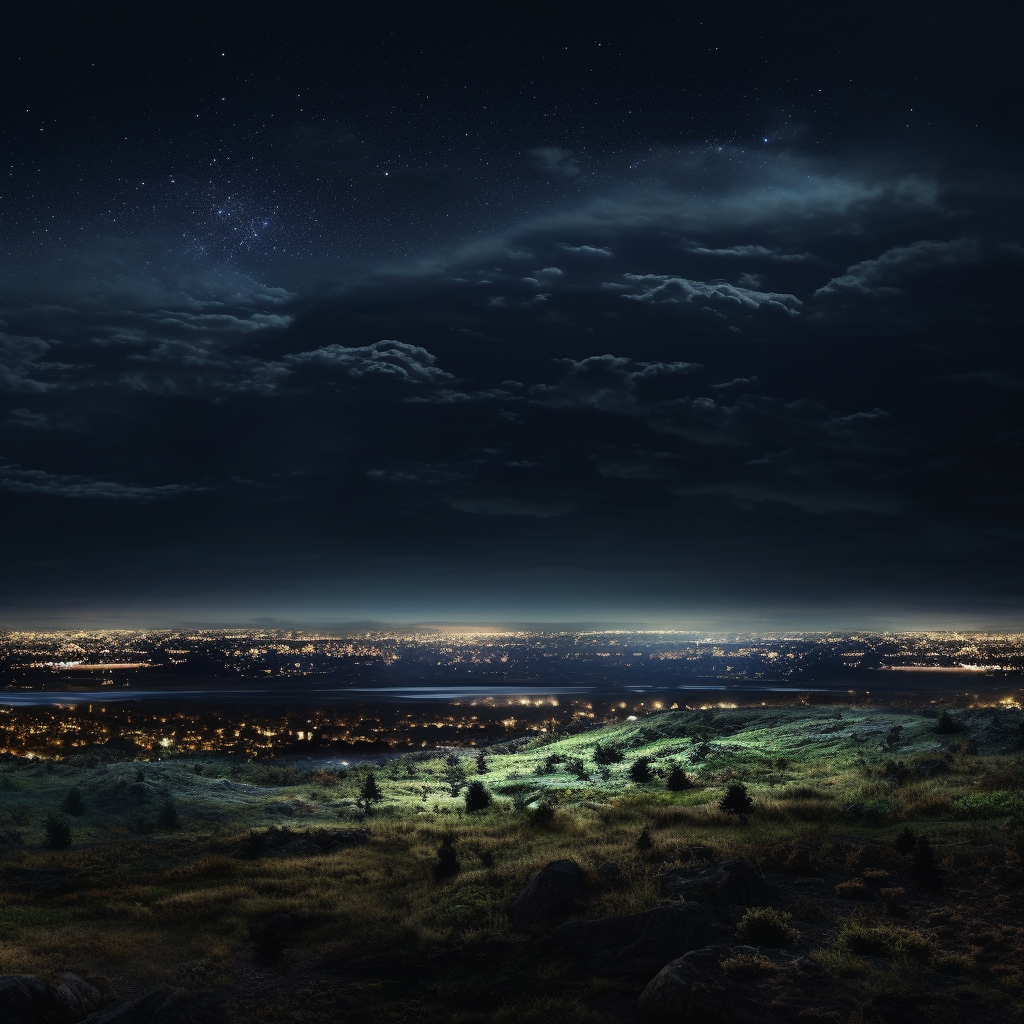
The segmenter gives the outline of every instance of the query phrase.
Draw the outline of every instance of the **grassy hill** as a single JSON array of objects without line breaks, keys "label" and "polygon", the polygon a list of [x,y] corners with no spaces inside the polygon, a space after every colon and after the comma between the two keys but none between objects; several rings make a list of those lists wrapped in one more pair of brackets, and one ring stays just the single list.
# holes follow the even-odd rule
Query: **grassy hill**
[{"label": "grassy hill", "polygon": [[[664,713],[579,734],[518,740],[480,751],[426,751],[342,770],[304,762],[259,764],[181,757],[154,762],[106,761],[96,753],[55,763],[9,759],[0,765],[0,972],[46,975],[71,970],[125,1000],[158,986],[177,993],[173,1020],[608,1021],[635,1019],[636,997],[648,978],[613,978],[589,973],[553,942],[550,927],[513,928],[508,908],[531,875],[550,861],[572,858],[585,873],[586,893],[569,915],[588,920],[637,913],[665,903],[658,878],[675,867],[740,856],[772,880],[799,936],[791,951],[822,974],[821,1020],[886,1020],[893,1015],[938,1020],[944,999],[962,999],[979,1019],[1010,1020],[1024,998],[1021,934],[1011,910],[1019,902],[1024,846],[1020,711],[960,709],[947,718],[889,709],[800,707]],[[916,959],[877,943],[876,955],[855,952],[845,938],[853,926],[913,932],[925,944]],[[930,844],[938,871],[926,878],[897,842],[907,829]],[[745,785],[755,809],[743,820],[718,808],[729,785]],[[59,814],[72,831],[70,849],[47,849],[47,823]],[[466,782],[481,782],[493,800],[482,812],[466,813]],[[434,875],[442,843],[455,850],[459,871],[438,882]],[[735,943],[742,908],[723,908],[716,926]],[[383,799],[367,803],[361,795],[372,772]],[[73,787],[81,793],[81,814],[61,812]],[[792,1019],[814,1019],[806,1000],[792,1002]]]}]

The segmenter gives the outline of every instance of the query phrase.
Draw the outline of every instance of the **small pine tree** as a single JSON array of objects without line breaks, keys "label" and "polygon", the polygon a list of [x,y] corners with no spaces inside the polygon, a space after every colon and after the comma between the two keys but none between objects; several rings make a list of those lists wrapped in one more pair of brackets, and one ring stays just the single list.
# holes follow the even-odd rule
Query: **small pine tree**
[{"label": "small pine tree", "polygon": [[378,802],[383,801],[383,796],[373,772],[369,772],[363,782],[360,792],[361,799],[368,805]]},{"label": "small pine tree", "polygon": [[894,840],[894,847],[899,854],[908,855],[914,852],[917,844],[917,836],[911,829],[904,827]]},{"label": "small pine tree", "polygon": [[52,814],[47,817],[45,824],[46,846],[51,849],[56,850],[68,849],[72,844],[72,831],[67,818],[62,814]]},{"label": "small pine tree", "polygon": [[446,766],[442,774],[444,780],[450,788],[450,793],[453,798],[457,797],[466,782],[466,773],[458,759],[455,757],[454,762],[450,759],[447,760]]},{"label": "small pine tree", "polygon": [[177,809],[174,803],[170,799],[166,799],[162,805],[158,815],[157,822],[159,828],[167,830],[175,830],[180,827],[180,823]]},{"label": "small pine tree", "polygon": [[484,753],[480,752],[477,756],[476,761],[476,769],[477,773],[482,775],[487,773],[489,769]]},{"label": "small pine tree", "polygon": [[651,782],[654,776],[651,767],[651,759],[647,757],[639,757],[630,768],[629,773],[630,777],[633,782],[641,784]]},{"label": "small pine tree", "polygon": [[466,813],[471,813],[486,809],[491,803],[491,795],[481,782],[475,780],[470,782],[465,794]]},{"label": "small pine tree", "polygon": [[80,816],[84,814],[85,810],[83,795],[78,786],[70,788],[62,803],[61,808],[65,813],[75,816]]},{"label": "small pine tree", "polygon": [[458,874],[460,870],[460,863],[455,849],[453,836],[446,835],[437,851],[437,857],[433,867],[433,875],[435,882],[441,882]]},{"label": "small pine tree", "polygon": [[719,803],[719,809],[724,812],[737,815],[744,822],[754,809],[753,800],[748,794],[744,784],[730,784],[726,793]]},{"label": "small pine tree", "polygon": [[674,765],[671,770],[667,779],[666,785],[669,790],[676,792],[685,790],[691,788],[693,784],[684,769],[678,765]]},{"label": "small pine tree", "polygon": [[636,845],[637,850],[644,852],[652,849],[653,845],[649,829],[646,825],[637,836]]}]

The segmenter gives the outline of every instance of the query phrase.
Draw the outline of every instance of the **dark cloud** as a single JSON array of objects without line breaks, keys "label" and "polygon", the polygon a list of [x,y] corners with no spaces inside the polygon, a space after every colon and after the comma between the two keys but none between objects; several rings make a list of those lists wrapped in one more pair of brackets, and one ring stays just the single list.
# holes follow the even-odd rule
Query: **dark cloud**
[{"label": "dark cloud", "polygon": [[[51,281],[8,287],[1,309],[0,370],[5,435],[0,482],[23,552],[56,551],[54,564],[19,555],[11,576],[32,603],[56,587],[58,561],[72,590],[107,558],[110,594],[126,581],[164,608],[227,577],[232,601],[400,615],[473,608],[511,611],[530,589],[547,588],[553,607],[659,617],[700,606],[889,602],[902,607],[1016,607],[1007,586],[1021,567],[1018,395],[1024,375],[1019,347],[1021,247],[1013,218],[986,206],[972,182],[735,149],[679,147],[648,154],[641,184],[610,163],[586,196],[429,258],[308,281],[209,265],[203,272],[131,259],[143,244],[115,242]],[[304,138],[296,156],[348,173],[368,160],[357,148]],[[552,177],[588,179],[569,148],[543,147],[528,156]]]}]

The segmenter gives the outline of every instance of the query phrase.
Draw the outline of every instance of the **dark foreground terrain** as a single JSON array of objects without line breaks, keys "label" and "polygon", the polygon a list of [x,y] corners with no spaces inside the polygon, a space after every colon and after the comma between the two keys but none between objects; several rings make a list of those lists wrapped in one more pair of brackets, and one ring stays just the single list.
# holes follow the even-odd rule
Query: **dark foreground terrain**
[{"label": "dark foreground terrain", "polygon": [[54,761],[8,758],[0,771],[0,1024],[332,1021],[405,1022],[803,1021],[850,1022],[1012,1021],[1024,1010],[1024,929],[1020,915],[1024,817],[1021,711],[1011,708],[933,713],[834,707],[664,713],[579,735],[507,742],[486,751],[431,751],[338,771],[306,762],[261,764],[193,757],[140,762],[107,750]]}]

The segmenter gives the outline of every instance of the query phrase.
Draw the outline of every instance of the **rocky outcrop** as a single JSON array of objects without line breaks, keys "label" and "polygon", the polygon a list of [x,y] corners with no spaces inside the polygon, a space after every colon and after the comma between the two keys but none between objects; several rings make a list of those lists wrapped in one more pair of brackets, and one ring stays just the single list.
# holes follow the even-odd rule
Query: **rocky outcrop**
[{"label": "rocky outcrop", "polygon": [[99,1008],[103,1001],[100,991],[74,974],[64,973],[49,982],[29,975],[12,975],[0,976],[0,1020],[5,1024],[74,1024]]},{"label": "rocky outcrop", "polygon": [[674,869],[661,875],[659,881],[662,896],[719,905],[760,906],[769,904],[773,898],[772,888],[755,869],[740,859],[731,859],[705,866],[692,866]]},{"label": "rocky outcrop", "polygon": [[734,1024],[761,1024],[769,1017],[769,1007],[780,1008],[797,995],[793,1010],[808,1001],[799,996],[799,960],[780,952],[723,944],[692,951],[666,965],[648,984],[639,998],[638,1014],[642,1020],[654,1024],[709,1024],[715,1022]]},{"label": "rocky outcrop", "polygon": [[657,907],[651,910],[627,916],[566,923],[556,930],[553,937],[592,970],[614,975],[640,974],[649,976],[669,961],[691,950],[705,946],[714,939],[715,929],[713,915],[706,907],[694,903]]},{"label": "rocky outcrop", "polygon": [[575,861],[567,859],[549,863],[533,876],[511,907],[510,916],[515,927],[530,927],[566,912],[582,897],[585,891],[583,871]]}]

